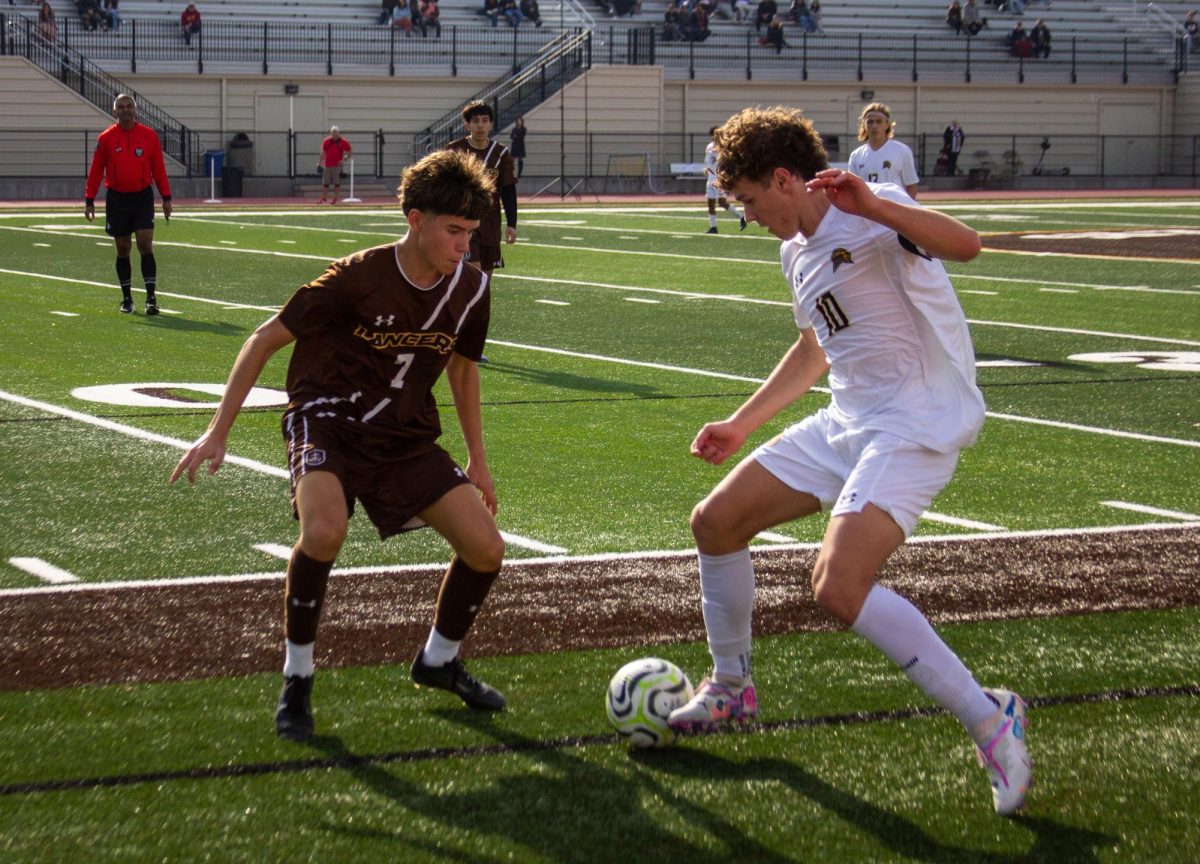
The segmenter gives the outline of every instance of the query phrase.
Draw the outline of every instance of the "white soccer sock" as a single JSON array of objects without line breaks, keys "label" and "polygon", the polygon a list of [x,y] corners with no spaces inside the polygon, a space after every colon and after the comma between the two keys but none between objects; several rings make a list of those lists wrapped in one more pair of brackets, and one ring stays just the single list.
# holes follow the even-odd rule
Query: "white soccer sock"
[{"label": "white soccer sock", "polygon": [[710,213],[708,217],[709,221],[710,227],[717,227],[718,222],[717,217],[715,213]]},{"label": "white soccer sock", "polygon": [[719,557],[698,553],[703,614],[710,651],[713,658],[715,675],[726,679],[744,679],[750,676],[751,629],[755,582],[753,567],[749,548]]},{"label": "white soccer sock", "polygon": [[441,666],[453,660],[457,655],[461,642],[448,639],[437,632],[436,628],[432,627],[424,648],[424,664],[430,666]]},{"label": "white soccer sock", "polygon": [[921,690],[956,717],[971,732],[995,713],[996,705],[980,687],[969,670],[935,632],[923,614],[906,599],[884,587],[875,584],[869,593],[851,629],[870,642],[898,665]]},{"label": "white soccer sock", "polygon": [[302,645],[287,640],[285,661],[283,675],[289,677],[298,675],[304,677],[311,677],[315,672],[314,657],[315,642]]}]

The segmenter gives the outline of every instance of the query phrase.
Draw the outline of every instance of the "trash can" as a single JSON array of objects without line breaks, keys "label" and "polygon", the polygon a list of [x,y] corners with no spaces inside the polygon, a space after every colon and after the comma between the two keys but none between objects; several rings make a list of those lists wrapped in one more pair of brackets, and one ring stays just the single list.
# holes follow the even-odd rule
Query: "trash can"
[{"label": "trash can", "polygon": [[231,167],[226,167],[223,172],[221,177],[222,181],[222,196],[225,198],[240,198],[243,194],[243,177],[244,173],[242,169]]},{"label": "trash can", "polygon": [[968,188],[973,189],[984,189],[990,175],[990,170],[986,168],[974,168],[969,170],[968,179]]},{"label": "trash can", "polygon": [[205,171],[206,176],[221,177],[224,159],[225,154],[223,150],[210,150],[204,153]]},{"label": "trash can", "polygon": [[241,168],[246,176],[253,174],[253,142],[247,134],[239,131],[228,143],[226,157],[226,164],[230,167]]}]

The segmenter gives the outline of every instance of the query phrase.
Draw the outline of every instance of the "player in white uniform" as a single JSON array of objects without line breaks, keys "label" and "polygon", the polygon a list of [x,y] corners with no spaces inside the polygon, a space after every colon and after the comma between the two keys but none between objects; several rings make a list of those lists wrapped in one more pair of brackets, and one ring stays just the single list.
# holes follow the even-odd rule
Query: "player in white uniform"
[{"label": "player in white uniform", "polygon": [[911,198],[916,199],[919,180],[912,151],[907,145],[893,138],[894,130],[889,107],[882,102],[874,102],[866,106],[860,116],[858,140],[866,142],[851,153],[849,164],[849,171],[869,182],[880,183],[892,183],[902,186]]},{"label": "player in white uniform", "polygon": [[754,572],[748,543],[760,531],[828,508],[832,513],[812,575],[818,604],[893,660],[919,688],[961,721],[973,738],[991,777],[995,809],[1006,815],[1022,806],[1032,773],[1025,742],[1025,704],[1014,692],[983,689],[914,605],[876,581],[879,569],[914,529],[918,518],[953,475],[960,448],[973,444],[984,418],[984,402],[975,382],[974,355],[964,316],[939,258],[966,262],[979,253],[979,235],[954,218],[917,206],[896,186],[869,184],[850,173],[830,169],[820,137],[798,110],[755,108],[736,114],[717,132],[719,182],[745,207],[745,214],[783,241],[781,255],[800,334],[764,384],[726,420],[704,425],[691,446],[693,455],[718,465],[736,452],[753,432],[803,396],[828,369],[832,404],[795,424],[744,459],[692,513],[691,527],[698,545],[703,613],[715,671],[690,702],[670,715],[669,725],[682,732],[704,732],[757,715],[757,697],[750,675]]},{"label": "player in white uniform", "polygon": [[[717,153],[715,144],[710,140],[706,147],[704,161],[706,185],[706,195],[709,223],[710,227],[706,233],[711,234],[718,233],[716,209],[717,205],[739,218],[740,230],[745,230],[747,223],[744,215],[739,212],[736,206],[731,205],[724,193],[718,186],[716,182]],[[717,127],[711,127],[710,136],[714,134]]]}]

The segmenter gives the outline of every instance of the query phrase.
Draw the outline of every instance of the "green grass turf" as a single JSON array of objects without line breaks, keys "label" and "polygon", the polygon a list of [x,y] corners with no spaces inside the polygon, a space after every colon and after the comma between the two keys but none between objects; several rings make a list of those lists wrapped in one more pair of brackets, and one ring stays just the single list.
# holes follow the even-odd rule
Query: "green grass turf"
[{"label": "green grass turf", "polygon": [[[826,632],[760,639],[756,664],[765,728],[749,734],[694,739],[662,752],[631,753],[607,731],[601,702],[607,676],[639,649],[476,660],[472,669],[508,692],[511,708],[498,716],[475,715],[446,694],[412,690],[401,667],[374,667],[321,672],[315,695],[319,735],[307,746],[277,741],[269,721],[278,676],[0,694],[0,746],[23,757],[0,765],[0,785],[164,773],[130,785],[0,794],[0,847],[6,860],[246,860],[312,858],[317,860],[624,861],[634,848],[650,860],[720,860],[737,853],[756,860],[1188,861],[1200,838],[1191,810],[1200,752],[1200,698],[1181,696],[1033,708],[1030,731],[1038,781],[1024,816],[1011,821],[994,816],[984,773],[973,764],[968,739],[950,717],[886,717],[812,726],[811,718],[900,710],[925,703],[903,676],[859,639]],[[983,681],[1005,683],[1035,697],[1064,697],[1146,686],[1195,685],[1197,609],[956,625],[943,631]],[[702,644],[640,649],[674,659],[696,674],[706,661]],[[263,766],[247,776],[172,778],[170,773],[239,766]]]}]

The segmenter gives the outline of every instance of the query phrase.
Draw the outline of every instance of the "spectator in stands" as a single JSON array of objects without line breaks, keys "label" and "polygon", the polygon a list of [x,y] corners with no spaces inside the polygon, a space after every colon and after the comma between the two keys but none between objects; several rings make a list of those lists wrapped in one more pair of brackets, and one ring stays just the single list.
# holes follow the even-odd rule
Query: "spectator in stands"
[{"label": "spectator in stands", "polygon": [[1050,54],[1051,34],[1043,19],[1038,18],[1030,32],[1030,38],[1032,45],[1032,56],[1036,58],[1040,57],[1044,58],[1048,58]]},{"label": "spectator in stands", "polygon": [[951,123],[943,132],[943,151],[946,155],[946,175],[955,176],[957,172],[957,161],[965,140],[965,135],[957,119],[952,119]]},{"label": "spectator in stands", "polygon": [[119,9],[119,0],[104,0],[103,13],[106,20],[106,25],[109,30],[119,30],[122,18]]},{"label": "spectator in stands", "polygon": [[543,23],[540,14],[539,4],[538,0],[520,0],[519,9],[524,18],[533,22],[536,29],[540,28]]},{"label": "spectator in stands", "polygon": [[670,0],[664,13],[661,37],[663,42],[682,41],[684,37],[680,27],[680,9],[673,0]]},{"label": "spectator in stands", "polygon": [[732,5],[736,23],[742,23],[750,18],[753,13],[752,6],[750,0],[732,0]]},{"label": "spectator in stands", "polygon": [[97,0],[76,0],[76,7],[83,29],[93,31],[98,30],[102,19],[102,15]]},{"label": "spectator in stands", "polygon": [[998,6],[999,9],[1015,15],[1019,15],[1023,13],[1025,4],[1025,0],[1003,0]]},{"label": "spectator in stands", "polygon": [[193,2],[189,2],[182,14],[180,18],[180,28],[186,45],[191,48],[191,39],[193,34],[197,34],[201,32],[201,15]]},{"label": "spectator in stands", "polygon": [[774,48],[777,54],[781,53],[783,48],[787,44],[784,38],[784,25],[782,20],[779,15],[775,15],[767,26],[765,39],[768,46]]},{"label": "spectator in stands", "polygon": [[38,33],[47,41],[52,42],[56,40],[57,34],[57,25],[54,10],[46,0],[42,0],[38,15]]},{"label": "spectator in stands", "polygon": [[945,21],[948,27],[954,30],[956,35],[961,35],[963,28],[963,9],[960,0],[952,0],[947,10]]},{"label": "spectator in stands", "polygon": [[1005,38],[1005,42],[1009,49],[1010,54],[1015,57],[1029,57],[1032,52],[1032,44],[1027,32],[1023,26],[1023,21],[1017,20],[1012,30]]},{"label": "spectator in stands", "polygon": [[382,0],[381,5],[381,12],[377,23],[382,26],[390,26],[394,9],[397,4],[397,0]]},{"label": "spectator in stands", "polygon": [[755,31],[758,33],[763,25],[768,25],[778,12],[778,8],[776,0],[759,0],[755,15]]},{"label": "spectator in stands", "polygon": [[807,0],[792,0],[788,12],[789,16],[795,24],[800,24],[802,18],[807,19],[809,14]]},{"label": "spectator in stands", "polygon": [[500,0],[483,0],[483,7],[477,12],[488,18],[493,28],[497,26],[500,15]]},{"label": "spectator in stands", "polygon": [[982,17],[978,6],[976,0],[967,0],[966,4],[963,8],[962,18],[963,24],[963,30],[969,37],[977,35],[983,28],[987,26],[987,19]]},{"label": "spectator in stands", "polygon": [[615,17],[634,16],[640,11],[640,0],[611,0],[609,8],[610,14]]},{"label": "spectator in stands", "polygon": [[1193,10],[1187,13],[1184,24],[1185,38],[1189,53],[1193,53],[1197,51],[1197,45],[1200,40],[1200,21],[1197,20],[1197,12]]},{"label": "spectator in stands", "polygon": [[437,0],[420,0],[419,10],[420,14],[420,28],[422,37],[426,37],[429,29],[435,30],[435,38],[441,38],[440,9]]},{"label": "spectator in stands", "polygon": [[704,6],[697,4],[693,10],[691,21],[691,27],[685,31],[685,36],[689,41],[696,42],[704,42],[710,34],[709,22],[709,16]]},{"label": "spectator in stands", "polygon": [[330,135],[323,140],[317,166],[318,171],[322,174],[322,193],[319,203],[325,204],[329,185],[333,184],[333,195],[331,205],[337,203],[340,193],[343,159],[352,152],[352,146],[341,136],[339,127],[331,126]]},{"label": "spectator in stands", "polygon": [[510,153],[516,164],[516,174],[518,181],[523,173],[523,166],[526,156],[526,145],[525,141],[527,130],[523,116],[517,116],[510,134]]},{"label": "spectator in stands", "polygon": [[821,26],[822,10],[820,0],[813,0],[809,4],[809,16],[811,20],[813,29],[808,32],[822,33],[824,32]]},{"label": "spectator in stands", "polygon": [[516,28],[521,24],[522,17],[517,0],[501,0],[501,14],[512,28]]},{"label": "spectator in stands", "polygon": [[393,8],[392,17],[392,27],[402,29],[406,37],[411,37],[413,24],[412,17],[412,11],[408,4],[408,0],[397,0],[396,6]]}]

